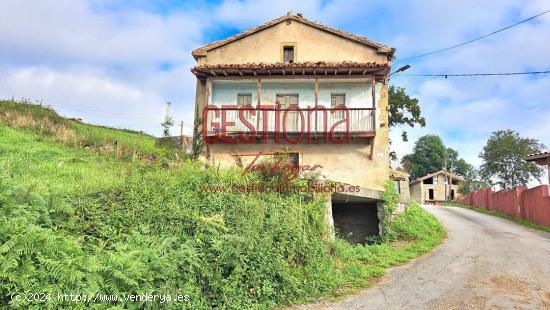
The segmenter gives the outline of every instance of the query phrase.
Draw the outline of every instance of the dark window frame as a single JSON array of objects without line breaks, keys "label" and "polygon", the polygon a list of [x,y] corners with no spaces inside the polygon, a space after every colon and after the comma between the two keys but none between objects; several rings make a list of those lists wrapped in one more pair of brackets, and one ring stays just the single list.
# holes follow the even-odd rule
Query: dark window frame
[{"label": "dark window frame", "polygon": [[[296,57],[296,49],[294,45],[283,45],[283,63],[287,64],[291,64],[295,63]],[[290,56],[291,56],[292,59],[288,59],[286,58]],[[288,50],[288,53],[291,55],[288,55],[287,52]]]},{"label": "dark window frame", "polygon": [[237,106],[241,106],[242,105],[240,101],[240,97],[250,97],[250,103],[252,106],[252,93],[237,93]]},{"label": "dark window frame", "polygon": [[[299,93],[276,93],[276,104],[281,105],[281,103],[278,99],[279,97],[290,96],[295,96],[297,100],[295,105],[298,107],[299,107],[300,97],[299,98]],[[284,107],[282,108],[288,108],[288,106]]]}]

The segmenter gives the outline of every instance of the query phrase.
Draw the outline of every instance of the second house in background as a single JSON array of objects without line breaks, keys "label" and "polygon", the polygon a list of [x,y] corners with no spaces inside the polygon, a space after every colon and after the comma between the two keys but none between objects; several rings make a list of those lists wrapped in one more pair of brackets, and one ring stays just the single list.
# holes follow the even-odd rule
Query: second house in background
[{"label": "second house in background", "polygon": [[444,170],[439,171],[414,180],[410,184],[410,192],[411,200],[415,201],[421,204],[440,204],[446,201],[454,200],[459,198],[458,190],[460,183],[464,181],[464,178],[453,174]]}]

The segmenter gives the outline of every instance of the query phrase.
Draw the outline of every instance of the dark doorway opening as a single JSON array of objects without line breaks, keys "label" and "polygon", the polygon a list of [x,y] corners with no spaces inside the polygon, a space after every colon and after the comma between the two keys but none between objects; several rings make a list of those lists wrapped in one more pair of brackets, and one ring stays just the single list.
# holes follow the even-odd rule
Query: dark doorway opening
[{"label": "dark doorway opening", "polygon": [[454,200],[455,198],[455,193],[454,189],[451,189],[450,196],[450,200]]},{"label": "dark doorway opening", "polygon": [[379,234],[379,222],[376,204],[360,203],[341,203],[332,201],[332,211],[335,229],[339,233],[349,242],[354,244],[358,243],[365,244],[368,236],[375,236]]},{"label": "dark doorway opening", "polygon": [[434,200],[434,191],[433,189],[429,189],[428,192],[429,200]]}]

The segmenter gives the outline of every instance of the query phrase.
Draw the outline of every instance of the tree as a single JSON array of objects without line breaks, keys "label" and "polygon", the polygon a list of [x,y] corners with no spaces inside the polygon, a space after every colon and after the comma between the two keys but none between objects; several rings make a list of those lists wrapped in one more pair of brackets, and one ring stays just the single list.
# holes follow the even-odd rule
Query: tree
[{"label": "tree", "polygon": [[464,159],[461,158],[453,162],[452,167],[448,167],[447,169],[452,172],[465,178],[466,179],[474,179],[476,178],[478,174],[473,166],[464,160]]},{"label": "tree", "polygon": [[418,139],[413,149],[413,152],[403,157],[402,166],[410,173],[412,178],[415,179],[434,172],[444,169],[458,175],[462,176],[467,179],[474,179],[477,174],[474,167],[459,156],[457,151],[451,148],[447,148],[440,137],[436,135],[426,135]]},{"label": "tree", "polygon": [[163,137],[170,137],[170,128],[174,125],[174,121],[171,115],[171,102],[166,102],[166,111],[165,118],[163,122],[161,125],[163,128]]},{"label": "tree", "polygon": [[203,140],[201,129],[201,119],[197,114],[196,118],[197,120],[195,123],[193,131],[193,136],[191,150],[191,155],[192,159],[198,159],[202,152],[205,145],[204,138]]},{"label": "tree", "polygon": [[493,132],[479,156],[483,161],[480,169],[481,175],[484,179],[493,181],[503,189],[509,189],[518,186],[526,186],[528,182],[534,178],[540,181],[542,169],[535,164],[524,160],[525,155],[538,152],[545,147],[535,139],[523,138],[517,133],[511,130]]},{"label": "tree", "polygon": [[[406,93],[404,88],[394,86],[390,86],[388,91],[389,97],[389,128],[393,127],[407,125],[413,127],[417,124],[424,128],[426,124],[425,118],[421,116],[421,111],[418,99],[410,97]],[[402,131],[402,138],[404,142],[408,141],[407,131]]]},{"label": "tree", "polygon": [[440,170],[444,167],[447,154],[447,150],[439,136],[435,135],[425,135],[417,140],[413,149],[413,152],[404,156],[402,162],[403,166],[409,171],[411,178],[415,179]]},{"label": "tree", "polygon": [[464,181],[460,183],[458,190],[459,193],[463,195],[467,195],[472,192],[485,188],[490,187],[490,183],[486,181],[478,178],[473,178],[471,179],[467,179]]}]

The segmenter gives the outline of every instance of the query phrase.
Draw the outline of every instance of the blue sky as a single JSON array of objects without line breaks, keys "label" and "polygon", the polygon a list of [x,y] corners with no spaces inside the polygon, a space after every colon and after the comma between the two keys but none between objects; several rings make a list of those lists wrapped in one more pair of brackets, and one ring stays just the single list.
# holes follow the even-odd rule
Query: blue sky
[{"label": "blue sky", "polygon": [[[195,61],[190,54],[192,49],[268,21],[289,11],[300,12],[307,18],[396,47],[398,59],[449,46],[513,23],[550,8],[550,3],[544,0],[522,1],[515,0],[461,1],[299,1],[215,1],[209,2],[162,0],[155,1],[143,0],[63,0],[53,1],[6,0],[0,2],[0,98],[23,97],[43,101],[69,116],[78,116],[89,122],[144,130],[158,135],[166,101],[173,102],[175,119],[186,123],[185,131],[190,134],[194,99],[195,77],[189,72]],[[446,144],[458,150],[460,154],[475,165],[480,165],[478,155],[491,131],[510,128],[550,146],[550,110],[547,105],[550,94],[550,75],[528,77],[430,78],[408,77],[403,75],[392,78],[391,83],[406,88],[409,93],[419,99],[428,123],[427,127],[409,130],[411,143],[400,143],[400,130],[393,130],[393,147],[401,156],[410,151],[417,137],[429,133],[441,134]],[[395,67],[408,63],[413,65],[408,74],[433,73],[500,72],[550,69],[550,13],[538,19],[458,49],[419,59],[396,63]]]}]

